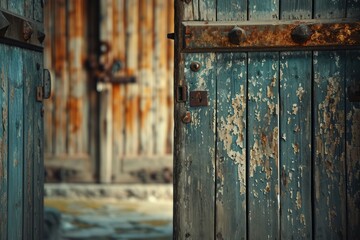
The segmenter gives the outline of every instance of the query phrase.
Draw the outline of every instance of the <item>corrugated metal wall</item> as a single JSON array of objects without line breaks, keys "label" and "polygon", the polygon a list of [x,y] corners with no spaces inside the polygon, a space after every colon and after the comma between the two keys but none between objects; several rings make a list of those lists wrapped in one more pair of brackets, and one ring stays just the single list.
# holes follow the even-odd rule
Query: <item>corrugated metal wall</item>
[{"label": "corrugated metal wall", "polygon": [[[68,181],[92,181],[111,182],[136,181],[136,172],[144,170],[148,166],[171,167],[173,128],[173,43],[166,39],[166,34],[173,31],[173,1],[163,0],[109,0],[105,1],[67,0],[49,0],[46,5],[45,21],[47,34],[45,56],[45,65],[53,74],[53,94],[51,100],[46,101],[45,128],[45,142],[46,164],[50,178]],[[136,83],[118,84],[98,82],[95,78],[93,72],[87,67],[89,60],[98,58],[98,63],[110,67],[114,61],[120,61],[121,70],[115,73],[116,77],[136,76]],[[104,41],[110,46],[108,52],[98,55],[99,43]]]}]

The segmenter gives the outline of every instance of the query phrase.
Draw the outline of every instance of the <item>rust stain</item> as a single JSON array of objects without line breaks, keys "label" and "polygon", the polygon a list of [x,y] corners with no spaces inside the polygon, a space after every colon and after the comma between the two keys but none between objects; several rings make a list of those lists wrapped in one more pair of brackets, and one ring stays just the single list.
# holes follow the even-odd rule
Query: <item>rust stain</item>
[{"label": "rust stain", "polygon": [[82,120],[82,103],[81,99],[72,96],[68,98],[67,108],[70,118],[70,120],[69,118],[71,129],[69,130],[73,133],[79,132],[81,130]]}]

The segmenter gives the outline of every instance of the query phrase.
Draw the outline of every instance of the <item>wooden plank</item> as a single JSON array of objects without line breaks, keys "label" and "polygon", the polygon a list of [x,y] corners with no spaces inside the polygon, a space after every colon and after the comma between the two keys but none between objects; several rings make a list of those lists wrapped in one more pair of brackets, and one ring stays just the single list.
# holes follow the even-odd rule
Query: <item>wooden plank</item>
[{"label": "wooden plank", "polygon": [[215,10],[217,6],[217,1],[215,0],[198,0],[199,16],[198,15],[199,20],[214,21],[216,20],[216,12]]},{"label": "wooden plank", "polygon": [[8,210],[10,214],[8,216],[8,239],[21,239],[23,236],[22,227],[17,227],[23,225],[23,203],[24,199],[23,190],[24,188],[23,183],[24,151],[23,147],[24,139],[23,131],[24,127],[23,114],[23,62],[23,58],[21,50],[18,48],[10,47],[8,53],[9,69],[9,143],[8,147],[9,151],[8,174]]},{"label": "wooden plank", "polygon": [[[191,107],[186,102],[186,108],[190,113],[192,118],[191,123],[183,125],[186,133],[183,140],[184,142],[185,158],[181,163],[181,171],[177,173],[178,180],[177,195],[177,206],[178,222],[176,234],[176,239],[214,239],[215,215],[214,208],[215,194],[215,127],[216,123],[215,114],[216,67],[216,57],[214,53],[208,54],[189,54],[185,56],[185,79],[189,87],[189,91],[200,90],[208,91],[209,106],[205,107]],[[190,69],[190,64],[195,61],[200,62],[203,67],[199,72],[192,72]]]},{"label": "wooden plank", "polygon": [[[248,233],[249,239],[257,239],[264,238],[271,239],[278,238],[278,233],[279,224],[278,220],[279,214],[279,204],[278,200],[279,194],[278,171],[279,157],[278,140],[279,134],[278,111],[279,107],[278,103],[279,99],[278,93],[279,81],[278,70],[278,54],[268,53],[249,53],[248,66],[248,146],[249,157],[248,172]],[[263,227],[259,231],[259,226]]]},{"label": "wooden plank", "polygon": [[63,154],[67,152],[67,118],[68,114],[67,109],[66,102],[68,98],[69,90],[69,78],[67,72],[68,64],[66,60],[67,58],[67,34],[66,21],[67,17],[66,10],[66,0],[55,0],[55,18],[57,21],[57,26],[55,29],[54,39],[55,41],[54,58],[55,64],[54,68],[55,72],[54,87],[56,90],[54,93],[55,109],[54,118],[55,116],[54,127],[54,144],[55,148],[54,150],[55,154]]},{"label": "wooden plank", "polygon": [[281,171],[280,185],[281,195],[280,201],[281,205],[281,239],[290,239],[300,237],[306,239],[310,239],[312,235],[312,195],[311,168],[312,164],[311,159],[311,137],[312,127],[311,92],[312,56],[311,52],[287,52],[281,53],[280,66],[281,77],[280,82],[280,94],[281,98],[280,107],[281,111],[280,116],[280,124],[281,128],[280,133],[281,138],[280,143],[280,147],[281,157],[280,161]]},{"label": "wooden plank", "polygon": [[[113,136],[112,119],[112,87],[110,83],[97,82],[97,89],[99,92],[100,109],[99,116],[100,153],[100,183],[111,183],[112,175],[112,155],[113,149],[112,140]],[[109,43],[112,38],[113,34],[113,17],[112,0],[105,1],[100,1],[100,21],[99,25],[100,29],[99,37],[101,42],[105,42]],[[111,50],[109,52],[101,55],[99,60],[102,65],[107,66],[111,64],[112,56]]]},{"label": "wooden plank", "polygon": [[347,0],[347,12],[346,17],[351,18],[358,18],[360,15],[360,1],[356,0]]},{"label": "wooden plank", "polygon": [[[8,205],[8,80],[8,74],[7,69],[9,69],[9,63],[8,58],[0,58],[0,87],[1,85],[0,94],[0,100],[1,106],[0,117],[1,121],[0,134],[0,239],[7,239]],[[8,56],[9,51],[7,45],[0,45],[0,56]]]},{"label": "wooden plank", "polygon": [[14,0],[9,0],[8,3],[8,11],[15,13],[19,15],[24,16],[25,11],[24,10],[24,0],[20,0],[12,1]]},{"label": "wooden plank", "polygon": [[[312,129],[312,82],[312,52],[286,52],[280,53],[280,144],[280,164],[281,168],[280,179],[280,207],[281,239],[291,239],[295,238],[312,239],[312,163],[311,159]],[[307,0],[303,1],[281,0],[281,18],[285,20],[296,19],[308,19],[312,17],[312,0]]]},{"label": "wooden plank", "polygon": [[246,218],[246,178],[246,121],[247,73],[247,54],[243,53],[227,53],[225,54],[218,54],[217,61],[217,133],[218,137],[216,163],[216,237],[219,239],[246,239],[246,231],[247,227]]},{"label": "wooden plank", "polygon": [[357,239],[360,235],[360,192],[360,138],[358,132],[360,128],[360,101],[350,102],[350,96],[349,91],[354,90],[359,92],[360,80],[360,51],[355,51],[353,52],[348,52],[346,58],[346,89],[347,93],[345,97],[346,105],[346,157],[347,187],[347,234],[348,239]]},{"label": "wooden plank", "polygon": [[217,6],[217,21],[221,21],[225,20],[230,21],[243,21],[247,20],[247,1],[241,0],[242,1],[234,0],[224,0],[222,1],[218,1]]},{"label": "wooden plank", "polygon": [[[174,132],[174,41],[167,39],[167,61],[168,59],[167,68],[167,111],[168,116],[167,119],[168,121],[166,130],[167,134],[166,147],[166,154],[173,154]],[[174,32],[174,1],[168,1],[168,17],[167,24],[168,28],[168,33]]]},{"label": "wooden plank", "polygon": [[311,19],[312,17],[312,0],[281,0],[281,19],[288,20],[307,19]]},{"label": "wooden plank", "polygon": [[84,71],[84,60],[86,57],[86,50],[84,45],[85,39],[84,28],[85,24],[84,4],[84,0],[79,0],[75,1],[69,1],[67,7],[67,14],[68,12],[67,23],[69,25],[67,38],[68,46],[68,69],[70,89],[67,103],[68,119],[68,154],[72,155],[81,154],[86,154],[88,151],[87,146],[88,134],[87,120],[85,115],[88,109],[86,108],[87,104],[86,92],[87,90],[86,75]]},{"label": "wooden plank", "polygon": [[7,9],[8,4],[7,0],[1,0],[0,3],[0,7],[6,9]]},{"label": "wooden plank", "polygon": [[[43,229],[44,223],[43,218],[44,212],[43,214],[44,203],[43,205],[44,191],[44,158],[43,160],[44,152],[44,137],[44,124],[42,116],[44,108],[42,102],[35,102],[34,111],[33,139],[34,143],[34,152],[33,167],[34,171],[33,180],[33,189],[34,193],[33,198],[34,203],[33,226],[34,227],[33,232],[33,239],[37,239],[41,236],[43,236]],[[36,76],[33,80],[36,86],[42,86],[43,68],[43,57],[42,53],[31,53],[34,57],[34,62],[39,64],[40,68],[36,72]]]},{"label": "wooden plank", "polygon": [[35,60],[34,52],[30,51],[23,51],[24,65],[24,132],[24,201],[24,215],[23,230],[24,236],[33,236],[33,230],[34,226],[33,217],[34,213],[33,190],[33,181],[34,177],[33,173],[34,161],[34,138],[33,140],[34,132],[33,130],[34,126],[34,119],[36,92],[35,94],[36,85],[35,84],[37,76],[37,64]]},{"label": "wooden plank", "polygon": [[[43,11],[44,10],[43,8],[43,4],[47,1],[41,0],[33,0],[34,2],[33,16],[34,20],[37,20],[39,22],[43,22],[43,13],[44,15]],[[27,1],[32,1],[30,0],[24,0]]]},{"label": "wooden plank", "polygon": [[[54,15],[55,11],[54,6],[54,0],[46,1],[44,10],[45,18],[44,22],[45,22],[44,26],[46,35],[44,43],[44,68],[48,69],[51,73],[52,77],[54,77],[54,63],[53,61],[55,48],[54,44],[55,38],[54,34],[55,28],[55,22]],[[54,129],[55,119],[53,118],[54,108],[54,88],[52,90],[51,98],[46,100],[44,103],[45,111],[44,120],[45,124],[44,139],[44,151],[48,154],[53,154],[55,149],[54,142],[55,139],[54,134]],[[54,80],[51,85],[54,86]]]},{"label": "wooden plank", "polygon": [[191,0],[193,1],[189,1],[189,3],[186,3],[186,1],[183,1],[180,3],[179,4],[182,9],[182,15],[180,19],[175,19],[178,20],[200,20],[199,13],[199,1],[202,1],[200,0]]},{"label": "wooden plank", "polygon": [[[154,28],[153,23],[153,0],[139,0],[139,50],[139,93],[140,107],[139,111],[140,131],[139,139],[140,143],[140,154],[145,155],[150,155],[154,152],[153,129],[156,124],[154,113],[153,92],[154,79],[153,72],[153,44],[158,44],[152,40],[154,40],[153,32]],[[159,79],[159,85],[161,85],[161,79]]]},{"label": "wooden plank", "polygon": [[24,15],[26,18],[33,19],[33,15],[34,9],[33,0],[23,0],[24,2]]},{"label": "wooden plank", "polygon": [[[268,239],[279,238],[279,203],[278,201],[279,189],[278,175],[279,171],[279,158],[278,139],[279,141],[278,104],[278,83],[279,79],[278,72],[278,59],[279,55],[276,53],[248,53],[248,120],[248,143],[247,148],[248,154],[248,164],[247,168],[248,178],[247,188],[248,200],[248,239]],[[248,3],[248,18],[253,21],[258,20],[269,20],[278,19],[279,15],[279,1],[264,1],[250,0]],[[258,226],[262,226],[261,231]]]},{"label": "wooden plank", "polygon": [[249,0],[248,3],[248,20],[272,20],[279,19],[279,0],[268,1],[256,0]]},{"label": "wooden plank", "polygon": [[167,57],[167,39],[163,37],[166,36],[168,24],[170,24],[167,19],[168,15],[168,1],[160,0],[155,0],[154,5],[154,50],[153,54],[154,62],[154,76],[157,82],[154,84],[153,101],[155,115],[153,120],[154,130],[154,137],[157,141],[154,141],[154,155],[163,155],[166,153],[167,139],[169,132],[167,128],[168,120],[169,114],[168,116],[169,107],[167,103],[168,90],[168,86],[167,65],[168,64]]},{"label": "wooden plank", "polygon": [[[125,109],[126,126],[125,134],[126,142],[125,151],[126,155],[131,156],[137,155],[139,151],[139,128],[140,130],[139,121],[139,89],[137,85],[126,85],[126,111]],[[139,37],[138,33],[139,21],[138,23],[139,17],[139,0],[134,0],[132,1],[126,1],[126,24],[127,22],[126,31],[127,38],[126,41],[126,71],[128,75],[138,76],[138,52]]]},{"label": "wooden plank", "polygon": [[345,12],[346,8],[346,1],[348,0],[334,0],[330,1],[326,0],[314,0],[314,18],[321,19],[342,18],[346,16]]},{"label": "wooden plank", "polygon": [[315,239],[342,239],[346,238],[346,203],[345,182],[346,178],[345,173],[345,141],[344,80],[344,69],[346,60],[344,52],[315,52],[314,55],[314,116],[315,120],[314,135],[314,183],[315,199],[314,208]]},{"label": "wooden plank", "polygon": [[[115,180],[120,177],[121,173],[121,168],[124,155],[125,151],[125,138],[124,134],[125,130],[125,85],[114,85],[113,88],[112,111],[113,111],[113,130],[115,134],[113,134],[113,153],[112,174],[115,178]],[[113,3],[113,23],[114,27],[113,34],[113,58],[119,60],[123,65],[126,61],[126,52],[125,48],[126,36],[125,9],[125,0],[115,0]],[[121,70],[119,74],[124,74],[124,70]]]}]

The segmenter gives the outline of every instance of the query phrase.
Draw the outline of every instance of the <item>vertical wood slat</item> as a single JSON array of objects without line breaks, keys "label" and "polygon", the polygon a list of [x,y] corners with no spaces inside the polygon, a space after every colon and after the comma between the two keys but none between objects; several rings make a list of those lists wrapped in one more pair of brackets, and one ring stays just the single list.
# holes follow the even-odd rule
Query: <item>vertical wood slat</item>
[{"label": "vertical wood slat", "polygon": [[24,16],[25,11],[24,10],[24,5],[25,7],[24,0],[8,0],[8,2],[7,7],[8,11],[15,13],[19,15]]},{"label": "vertical wood slat", "polygon": [[33,0],[23,0],[24,2],[24,15],[26,18],[33,19],[34,17],[34,7],[38,7],[34,4],[33,5]]},{"label": "vertical wood slat", "polygon": [[[125,106],[126,108],[125,113],[126,121],[125,119],[126,125],[125,135],[126,141],[125,152],[127,156],[137,156],[139,149],[139,89],[137,85],[126,85],[126,101]],[[138,76],[138,50],[139,38],[138,34],[139,20],[139,13],[138,8],[139,0],[135,0],[131,1],[126,1],[126,21],[127,25],[126,32],[127,37],[126,42],[126,69],[127,74],[132,75]]]},{"label": "vertical wood slat", "polygon": [[67,54],[68,68],[67,72],[71,86],[69,89],[69,95],[67,100],[68,128],[68,154],[75,155],[86,154],[88,151],[86,141],[88,137],[87,119],[85,117],[87,109],[86,100],[87,102],[86,93],[87,90],[86,77],[84,70],[85,49],[84,44],[85,41],[84,36],[85,25],[84,18],[84,0],[78,0],[76,1],[69,1],[67,7],[68,19],[67,17],[68,30],[68,34],[67,38],[68,44]]},{"label": "vertical wood slat", "polygon": [[139,112],[139,119],[140,123],[139,128],[139,150],[140,154],[149,155],[153,152],[154,148],[153,133],[153,127],[155,117],[154,112],[153,94],[154,86],[160,83],[161,85],[161,80],[157,78],[157,84],[154,84],[153,67],[153,49],[154,39],[153,32],[154,28],[153,23],[153,0],[139,0],[139,23],[138,27],[139,41],[139,76],[138,80],[139,82],[138,86],[139,90],[138,94],[140,107]]},{"label": "vertical wood slat", "polygon": [[[247,53],[219,53],[217,56],[217,72],[218,76],[217,83],[217,133],[218,137],[217,141],[216,172],[216,229],[215,234],[218,239],[246,239],[247,235],[247,231],[246,174],[247,159],[246,152],[246,127],[247,69]],[[246,19],[247,15],[247,1],[239,1],[228,0],[217,3],[217,21],[232,20],[241,21]]]},{"label": "vertical wood slat", "polygon": [[55,0],[55,18],[58,23],[56,24],[54,36],[55,45],[54,58],[54,68],[55,72],[54,87],[56,89],[54,92],[55,111],[54,118],[55,116],[53,130],[54,128],[54,150],[55,154],[63,154],[67,152],[67,117],[66,100],[68,97],[69,81],[67,71],[68,65],[66,60],[67,58],[67,26],[66,22],[67,18],[66,7],[66,0]]},{"label": "vertical wood slat", "polygon": [[34,213],[34,204],[33,200],[34,188],[33,184],[34,176],[34,138],[33,140],[34,132],[34,120],[35,106],[36,92],[35,94],[36,85],[34,80],[37,78],[37,63],[40,68],[40,63],[36,61],[36,56],[33,56],[34,52],[28,51],[24,51],[23,55],[24,57],[24,70],[23,72],[24,78],[24,144],[24,211],[23,236],[33,236],[34,223],[33,219]]},{"label": "vertical wood slat", "polygon": [[9,141],[8,178],[8,211],[12,213],[8,217],[8,239],[20,239],[23,237],[22,232],[23,228],[18,226],[23,226],[23,202],[24,198],[23,193],[24,188],[23,183],[24,154],[23,149],[24,138],[23,133],[24,124],[23,115],[23,78],[22,80],[23,72],[23,58],[22,53],[19,48],[11,47],[10,46],[8,54],[8,61],[10,62],[9,75],[9,109],[12,109],[9,112]]},{"label": "vertical wood slat", "polygon": [[44,7],[42,2],[46,2],[44,0],[26,0],[24,1],[29,1],[29,2],[33,1],[34,6],[33,11],[33,13],[34,17],[33,15],[34,20],[38,21],[39,22],[43,22],[43,14],[44,16],[43,9],[44,11],[43,7]]},{"label": "vertical wood slat", "polygon": [[[112,102],[113,120],[113,128],[114,132],[113,137],[113,169],[112,173],[114,177],[118,177],[122,173],[120,172],[121,166],[121,162],[123,159],[125,151],[125,142],[126,140],[124,135],[125,127],[125,85],[113,85],[113,97]],[[113,33],[113,58],[119,60],[123,65],[126,61],[125,48],[126,33],[125,18],[125,0],[115,0],[113,8],[113,24],[114,28]],[[125,74],[123,69],[119,74]]]},{"label": "vertical wood slat", "polygon": [[[279,189],[279,185],[277,177],[279,172],[279,155],[278,142],[279,138],[278,105],[279,98],[278,91],[278,83],[279,79],[278,66],[278,53],[248,53],[248,120],[248,145],[247,147],[249,155],[247,192],[248,196],[248,239],[266,238],[269,239],[278,238],[279,218],[279,205],[278,201]],[[248,12],[249,20],[270,20],[279,18],[279,1],[263,1],[249,0]],[[259,230],[258,226],[262,226],[262,231]]]},{"label": "vertical wood slat", "polygon": [[217,61],[217,72],[218,76],[217,83],[217,133],[218,137],[217,144],[216,169],[216,237],[219,239],[246,239],[246,231],[247,227],[246,218],[247,211],[246,206],[246,165],[246,123],[247,69],[247,54],[243,53],[227,53],[225,54],[218,54]]},{"label": "vertical wood slat", "polygon": [[7,0],[1,0],[0,3],[0,7],[6,9],[7,9],[8,4]]},{"label": "vertical wood slat", "polygon": [[154,90],[153,93],[154,117],[153,121],[154,131],[154,139],[150,140],[154,142],[154,154],[160,156],[165,154],[166,150],[168,131],[166,131],[168,122],[168,116],[169,107],[167,103],[167,99],[169,84],[168,86],[167,65],[167,39],[165,38],[167,31],[167,17],[168,12],[167,9],[168,1],[160,0],[154,0],[154,51],[153,55],[154,61],[154,82],[153,86]]},{"label": "vertical wood slat", "polygon": [[[215,185],[215,129],[216,121],[215,117],[216,91],[216,55],[213,53],[205,54],[190,54],[186,55],[185,64],[185,79],[188,85],[190,91],[200,90],[208,92],[209,106],[200,108],[190,107],[186,102],[186,107],[190,113],[192,118],[191,123],[183,126],[186,132],[185,139],[185,148],[186,158],[182,160],[183,168],[179,181],[180,188],[177,189],[180,191],[177,201],[182,203],[177,213],[181,220],[181,228],[178,233],[178,239],[184,239],[188,238],[195,239],[214,239],[215,215],[214,201]],[[204,67],[198,72],[194,72],[190,71],[190,64],[195,61],[199,62]]]},{"label": "vertical wood slat", "polygon": [[349,91],[350,89],[354,90],[359,89],[360,83],[360,51],[354,51],[352,52],[348,51],[346,58],[347,59],[346,66],[346,88],[347,94],[345,95],[346,107],[346,156],[347,190],[347,227],[348,239],[357,239],[360,235],[360,204],[359,206],[360,198],[360,173],[359,175],[360,167],[360,138],[358,132],[360,128],[360,102],[350,102],[349,97]]},{"label": "vertical wood slat", "polygon": [[[112,140],[113,129],[112,126],[112,88],[110,83],[104,83],[98,82],[97,86],[99,93],[99,97],[101,105],[100,110],[99,119],[100,151],[100,183],[110,183],[112,178],[112,147],[113,149]],[[99,25],[100,27],[100,35],[99,37],[101,42],[109,43],[111,41],[113,33],[112,18],[113,17],[112,0],[100,1],[100,21]],[[111,64],[112,57],[112,53],[111,52],[101,55],[99,60],[101,64],[107,66]]]},{"label": "vertical wood slat", "polygon": [[[0,114],[1,118],[0,133],[0,239],[7,239],[8,211],[8,160],[8,102],[8,72],[5,70],[9,69],[9,61],[5,58],[0,58],[0,100],[1,106]],[[8,47],[4,45],[0,45],[0,56],[8,56],[9,52]]]},{"label": "vertical wood slat", "polygon": [[[168,38],[167,45],[167,56],[168,60],[167,69],[167,108],[167,115],[168,113],[167,122],[167,127],[165,130],[167,133],[167,139],[166,151],[162,154],[173,154],[174,128],[174,90],[174,71],[173,73],[174,67],[174,42]],[[167,21],[168,25],[168,33],[174,32],[174,1],[168,1],[168,17]]]},{"label": "vertical wood slat", "polygon": [[342,52],[314,52],[314,114],[315,112],[314,146],[315,154],[314,159],[315,167],[314,171],[315,211],[314,215],[315,233],[315,238],[322,239],[336,238],[341,239],[346,238],[346,218],[345,171],[345,128],[344,123],[345,119],[344,104],[344,74],[345,54]]},{"label": "vertical wood slat", "polygon": [[[311,158],[312,140],[312,91],[311,87],[312,75],[312,52],[282,52],[280,55],[280,132],[280,165],[281,169],[280,178],[280,196],[281,210],[280,219],[281,239],[290,239],[300,237],[306,239],[312,238],[312,163]],[[281,0],[281,19],[285,20],[298,19],[308,19],[312,17],[312,0],[303,1]]]},{"label": "vertical wood slat", "polygon": [[[44,214],[43,210],[44,206],[43,200],[44,196],[44,158],[43,160],[44,152],[44,137],[44,124],[42,116],[43,106],[43,102],[36,102],[34,109],[34,123],[33,127],[34,133],[33,137],[34,147],[34,158],[33,167],[34,171],[33,180],[33,186],[34,192],[33,196],[34,206],[33,222],[34,226],[33,233],[33,239],[37,239],[41,236],[43,236],[43,227],[44,223],[43,218]],[[35,79],[33,81],[36,86],[41,86],[43,77],[43,57],[42,53],[32,53],[34,56],[35,63],[39,63],[40,67],[41,68],[37,68],[36,75]]]},{"label": "vertical wood slat", "polygon": [[311,171],[311,142],[312,132],[311,125],[312,121],[311,106],[311,80],[312,58],[310,52],[288,52],[286,53],[281,53],[280,67],[281,75],[281,91],[280,89],[281,103],[280,124],[281,128],[280,135],[280,147],[281,157],[280,161],[281,171],[280,184],[281,182],[281,235],[282,239],[290,239],[298,237],[306,239],[310,239],[312,235],[312,209],[311,198],[312,194]]}]

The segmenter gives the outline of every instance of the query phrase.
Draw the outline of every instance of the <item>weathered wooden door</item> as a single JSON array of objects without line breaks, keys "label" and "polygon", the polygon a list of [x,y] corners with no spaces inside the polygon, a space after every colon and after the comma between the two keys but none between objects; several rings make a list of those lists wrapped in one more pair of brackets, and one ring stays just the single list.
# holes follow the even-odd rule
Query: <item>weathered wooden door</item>
[{"label": "weathered wooden door", "polygon": [[176,55],[175,88],[178,96],[175,106],[175,204],[174,233],[176,239],[360,239],[360,140],[358,130],[360,126],[360,105],[359,101],[360,71],[359,32],[360,2],[356,0],[212,0],[178,0],[176,4]]},{"label": "weathered wooden door", "polygon": [[0,116],[1,120],[0,131],[0,240],[37,239],[42,239],[43,211],[43,114],[43,108],[42,99],[49,94],[49,88],[43,88],[43,61],[42,44],[44,37],[42,22],[42,0],[0,0]]}]

